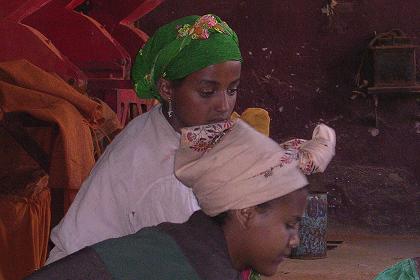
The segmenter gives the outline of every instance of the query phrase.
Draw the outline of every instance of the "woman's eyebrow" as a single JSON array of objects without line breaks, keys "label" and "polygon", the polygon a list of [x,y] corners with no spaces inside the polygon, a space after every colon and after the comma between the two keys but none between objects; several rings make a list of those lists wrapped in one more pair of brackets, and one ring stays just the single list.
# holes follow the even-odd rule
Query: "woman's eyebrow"
[{"label": "woman's eyebrow", "polygon": [[[201,85],[213,85],[217,86],[221,84],[217,81],[213,80],[209,80],[203,79],[204,80],[200,80],[199,83]],[[229,84],[231,86],[235,84],[239,83],[240,79],[239,77],[238,79],[237,79],[233,81]]]},{"label": "woman's eyebrow", "polygon": [[240,80],[240,78],[239,78],[235,80],[230,83],[230,86],[237,84],[239,84]]},{"label": "woman's eyebrow", "polygon": [[212,80],[200,80],[199,84],[202,85],[216,85],[216,86],[220,84],[219,82]]}]

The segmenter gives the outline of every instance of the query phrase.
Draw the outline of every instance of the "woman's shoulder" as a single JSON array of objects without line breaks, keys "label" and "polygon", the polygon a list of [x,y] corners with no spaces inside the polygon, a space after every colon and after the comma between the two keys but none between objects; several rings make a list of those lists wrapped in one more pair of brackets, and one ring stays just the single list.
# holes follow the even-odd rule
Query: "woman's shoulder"
[{"label": "woman's shoulder", "polygon": [[[160,106],[155,106],[152,110],[141,115],[131,120],[128,124],[115,138],[112,143],[108,147],[110,153],[119,153],[125,150],[132,152],[138,148],[154,146],[160,142],[160,140],[169,141],[178,141],[173,137],[175,139],[168,138],[167,135],[171,135],[162,130],[171,129],[171,127],[165,127],[166,120],[160,110]],[[151,150],[147,148],[144,150]]]},{"label": "woman's shoulder", "polygon": [[154,107],[149,111],[144,113],[131,120],[122,131],[118,134],[116,139],[125,137],[130,136],[137,135],[148,129],[149,125],[154,123],[159,122],[161,121],[160,112],[160,107],[159,105]]},{"label": "woman's shoulder", "polygon": [[165,233],[160,231],[155,227],[149,227],[141,230],[134,234],[115,239],[110,239],[100,243],[96,244],[92,247],[99,256],[107,268],[111,271],[112,275],[119,279],[128,279],[130,275],[135,275],[140,279],[200,279],[190,264],[188,260],[172,238]]},{"label": "woman's shoulder", "polygon": [[[173,130],[169,124],[165,124],[166,120],[162,114],[159,106],[141,115],[134,119],[118,134],[107,148],[102,156],[100,161],[106,161],[109,166],[112,166],[121,170],[125,166],[130,170],[140,164],[146,163],[149,167],[153,165],[151,161],[156,161],[160,164],[165,157],[172,154],[170,151],[179,145],[179,138]],[[145,167],[144,171],[151,169]]]}]

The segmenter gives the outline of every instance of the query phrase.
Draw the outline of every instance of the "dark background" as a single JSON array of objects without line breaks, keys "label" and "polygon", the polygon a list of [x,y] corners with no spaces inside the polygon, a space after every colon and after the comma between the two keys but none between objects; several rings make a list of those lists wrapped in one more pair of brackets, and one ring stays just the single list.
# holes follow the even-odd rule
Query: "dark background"
[{"label": "dark background", "polygon": [[420,231],[420,94],[405,94],[398,91],[379,97],[377,136],[374,132],[375,122],[373,97],[351,93],[355,88],[355,76],[362,58],[370,41],[376,35],[398,27],[418,45],[420,36],[420,1],[361,0],[337,1],[333,14],[329,16],[321,11],[330,2],[321,0],[305,1],[301,0],[289,1],[270,0],[258,1],[231,0],[227,1],[175,0],[166,1],[138,22],[139,27],[151,35],[157,27],[177,18],[188,15],[214,13],[226,21],[238,34],[244,61],[240,93],[236,110],[241,113],[246,107],[263,107],[271,114],[271,137],[277,141],[284,141],[293,137],[310,138],[312,130],[318,122],[323,122],[334,128],[337,134],[337,154],[326,173],[312,177],[312,190],[328,191],[329,205],[329,220],[330,224],[358,226],[375,231],[399,232]]}]

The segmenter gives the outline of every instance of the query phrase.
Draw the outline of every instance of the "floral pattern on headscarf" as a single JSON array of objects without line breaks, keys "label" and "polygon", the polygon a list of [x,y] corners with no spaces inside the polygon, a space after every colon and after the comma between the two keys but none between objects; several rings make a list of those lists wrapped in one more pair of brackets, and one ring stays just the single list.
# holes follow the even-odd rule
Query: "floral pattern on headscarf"
[{"label": "floral pattern on headscarf", "polygon": [[[308,175],[323,171],[317,163],[310,149],[308,151],[308,144],[313,146],[318,144],[319,150],[322,146],[325,149],[329,149],[326,141],[322,141],[315,136],[312,140],[297,139],[293,139],[280,144],[280,146],[286,151],[279,160],[279,163],[263,171],[258,173],[254,176],[250,178],[253,178],[259,176],[263,176],[267,178],[271,176],[275,168],[281,168],[295,160],[299,160],[299,167],[303,174]],[[335,147],[335,135],[334,138],[334,144],[330,145]]]},{"label": "floral pattern on headscarf", "polygon": [[318,172],[318,169],[314,162],[311,154],[307,151],[303,149],[301,149],[302,145],[307,142],[307,140],[301,139],[293,139],[280,144],[281,147],[287,151],[294,152],[297,154],[299,161],[299,166],[302,171],[305,175],[310,175],[314,173]]},{"label": "floral pattern on headscarf", "polygon": [[227,121],[201,126],[190,127],[185,129],[185,133],[183,133],[184,139],[183,139],[189,148],[195,151],[199,152],[206,151],[210,149],[219,142],[220,142],[223,137],[234,125],[235,121],[229,120],[225,120]]},{"label": "floral pattern on headscarf", "polygon": [[184,24],[182,27],[178,26],[178,38],[190,36],[192,40],[193,39],[204,39],[202,40],[208,39],[210,35],[209,30],[215,31],[219,33],[225,33],[226,28],[222,25],[226,25],[226,22],[218,23],[216,19],[213,15],[209,14],[201,17],[191,26],[190,24]]},{"label": "floral pattern on headscarf", "polygon": [[284,151],[286,152],[280,158],[279,163],[249,178],[252,178],[263,175],[263,176],[267,178],[273,175],[273,170],[276,168],[281,168],[286,165],[291,163],[299,158],[299,154],[297,150],[289,149]]}]

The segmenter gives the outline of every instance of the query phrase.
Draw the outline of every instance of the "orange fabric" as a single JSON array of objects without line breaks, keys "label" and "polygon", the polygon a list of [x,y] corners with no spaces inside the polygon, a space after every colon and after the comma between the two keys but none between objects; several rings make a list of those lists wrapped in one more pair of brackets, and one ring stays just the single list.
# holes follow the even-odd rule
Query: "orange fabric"
[{"label": "orange fabric", "polygon": [[[38,173],[33,179],[30,173],[26,172],[21,174],[14,174],[15,177],[9,178],[9,182],[1,181],[0,208],[0,280],[19,280],[31,273],[42,266],[46,260],[50,226],[50,192],[47,186],[48,182],[48,176],[43,173]],[[4,193],[7,188],[11,193]]]},{"label": "orange fabric", "polygon": [[53,210],[53,218],[58,221],[69,207],[82,183],[89,173],[95,162],[92,134],[97,139],[108,136],[121,128],[115,113],[104,103],[93,100],[74,89],[54,74],[48,73],[24,60],[0,63],[0,121],[2,112],[26,112],[35,118],[55,124],[58,129],[51,127],[32,127],[25,130],[37,141],[50,157],[49,181],[45,175],[39,181],[28,184],[24,191],[20,191],[23,180],[29,176],[34,168],[39,168],[38,164],[0,127],[0,280],[9,280],[20,279],[43,265],[46,259],[51,221],[50,207],[51,203],[51,194],[49,188],[54,188],[57,193],[62,194],[57,200],[59,202]]},{"label": "orange fabric", "polygon": [[[27,113],[38,119],[54,123],[58,126],[59,132],[51,152],[51,161],[49,173],[50,179],[49,188],[62,188],[74,190],[78,190],[83,181],[88,175],[95,162],[93,142],[91,134],[91,127],[95,128],[104,122],[101,104],[80,93],[61,79],[54,75],[46,72],[25,60],[20,60],[0,63],[0,107],[6,112],[18,111]],[[71,201],[69,197],[67,204]]]},{"label": "orange fabric", "polygon": [[114,111],[104,102],[100,99],[94,98],[94,100],[101,104],[102,108],[103,116],[103,122],[101,126],[93,132],[94,136],[95,152],[95,158],[98,159],[100,155],[104,152],[105,148],[122,129],[123,127]]},{"label": "orange fabric", "polygon": [[234,120],[239,118],[247,123],[252,127],[264,135],[269,137],[270,125],[270,120],[269,114],[265,109],[259,108],[247,108],[240,116],[237,112],[233,112],[230,119]]}]

